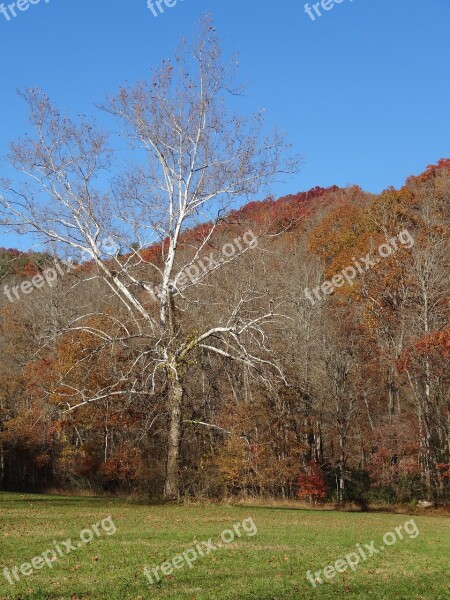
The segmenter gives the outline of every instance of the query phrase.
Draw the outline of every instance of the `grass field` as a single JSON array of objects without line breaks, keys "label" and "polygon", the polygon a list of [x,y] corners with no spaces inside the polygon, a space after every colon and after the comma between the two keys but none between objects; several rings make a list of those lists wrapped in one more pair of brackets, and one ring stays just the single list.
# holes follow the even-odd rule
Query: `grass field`
[{"label": "grass field", "polygon": [[[112,499],[10,494],[0,494],[0,599],[122,600],[126,599],[247,600],[358,598],[408,600],[450,600],[450,521],[449,517],[413,516],[420,534],[413,538],[405,533],[404,538],[358,565],[335,576],[314,588],[305,577],[308,570],[315,572],[355,551],[356,544],[369,544],[373,539],[376,549],[382,547],[384,534],[405,523],[412,516],[374,513],[352,513],[255,506],[153,506],[135,505]],[[258,532],[250,537],[240,528],[240,537],[194,562],[191,568],[179,568],[153,585],[149,584],[143,573],[144,566],[155,567],[210,537],[216,545],[221,533],[248,518],[252,518]],[[20,581],[13,586],[6,579],[2,569],[19,568],[52,547],[53,540],[59,543],[70,536],[75,547],[81,532],[110,515],[116,530],[114,534],[110,521],[104,523],[91,542],[67,554],[64,546],[63,556],[26,576],[19,573]],[[246,532],[252,531],[247,520]],[[35,562],[39,567],[44,559]]]}]

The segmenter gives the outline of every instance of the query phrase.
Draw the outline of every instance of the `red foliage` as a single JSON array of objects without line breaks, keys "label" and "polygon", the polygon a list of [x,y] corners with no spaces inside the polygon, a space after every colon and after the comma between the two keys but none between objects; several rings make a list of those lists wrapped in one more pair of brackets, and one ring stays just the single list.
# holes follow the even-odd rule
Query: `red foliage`
[{"label": "red foliage", "polygon": [[397,363],[397,369],[401,372],[411,367],[414,358],[417,359],[423,356],[433,356],[446,359],[450,356],[450,327],[443,330],[431,333],[424,336],[406,349]]},{"label": "red foliage", "polygon": [[418,176],[411,176],[407,179],[406,184],[417,183],[423,183],[432,180],[442,171],[450,173],[450,158],[441,158],[436,164],[432,165],[428,165],[426,170]]},{"label": "red foliage", "polygon": [[318,465],[315,461],[311,461],[308,466],[307,472],[300,473],[299,478],[297,496],[300,498],[308,498],[312,500],[316,503],[324,500],[327,494],[327,488],[324,474]]},{"label": "red foliage", "polygon": [[270,225],[270,229],[279,229],[291,225],[295,225],[306,213],[308,208],[312,207],[317,200],[324,197],[331,192],[336,192],[341,189],[337,186],[332,186],[329,188],[324,188],[317,186],[308,191],[282,197],[276,201],[272,196],[263,201],[254,201],[250,202],[238,210],[230,211],[229,218],[237,222],[250,222],[257,225],[259,224]]}]

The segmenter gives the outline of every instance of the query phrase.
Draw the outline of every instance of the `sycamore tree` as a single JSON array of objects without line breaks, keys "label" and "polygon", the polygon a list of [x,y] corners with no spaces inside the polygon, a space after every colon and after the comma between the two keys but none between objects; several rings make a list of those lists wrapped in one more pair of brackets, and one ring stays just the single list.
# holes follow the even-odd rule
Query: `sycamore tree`
[{"label": "sycamore tree", "polygon": [[[267,347],[266,327],[277,318],[275,304],[251,284],[243,282],[238,295],[219,305],[202,329],[190,323],[190,315],[208,294],[216,273],[256,246],[237,241],[238,251],[219,260],[211,253],[232,207],[264,190],[277,175],[295,170],[295,160],[289,159],[284,136],[276,132],[266,135],[262,113],[246,118],[234,112],[241,92],[232,85],[237,61],[225,66],[212,20],[206,17],[194,42],[183,40],[173,60],[164,61],[148,80],[121,89],[100,107],[106,120],[112,115],[120,125],[121,137],[109,133],[84,117],[72,119],[58,109],[41,90],[31,89],[22,94],[29,108],[31,127],[28,136],[12,144],[8,159],[18,176],[3,181],[0,196],[0,224],[25,234],[32,233],[65,256],[89,258],[89,279],[97,278],[110,293],[112,305],[123,309],[85,312],[66,322],[64,331],[83,331],[98,339],[99,346],[126,349],[127,363],[117,368],[116,379],[92,388],[85,381],[65,387],[67,410],[116,396],[137,397],[165,394],[168,429],[165,497],[179,498],[180,444],[188,370],[197,353],[212,353],[224,360],[240,361],[251,373],[273,368],[282,377]],[[105,257],[105,239],[118,250]],[[209,269],[197,268],[207,260]],[[186,272],[197,276],[186,278]]]}]

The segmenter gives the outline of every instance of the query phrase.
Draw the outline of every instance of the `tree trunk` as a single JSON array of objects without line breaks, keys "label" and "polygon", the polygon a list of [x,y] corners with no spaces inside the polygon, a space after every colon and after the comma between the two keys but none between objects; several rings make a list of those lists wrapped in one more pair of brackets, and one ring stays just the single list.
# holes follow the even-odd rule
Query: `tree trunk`
[{"label": "tree trunk", "polygon": [[344,436],[340,431],[339,436],[339,446],[340,450],[339,459],[339,477],[338,498],[338,502],[341,503],[344,501],[345,487],[345,472],[346,462],[345,451],[346,441]]},{"label": "tree trunk", "polygon": [[180,496],[179,481],[179,462],[181,431],[181,414],[183,395],[183,387],[181,381],[177,378],[172,377],[169,382],[170,383],[169,396],[169,405],[170,419],[168,439],[168,447],[166,471],[166,477],[164,494],[166,499],[171,500],[178,500]]}]

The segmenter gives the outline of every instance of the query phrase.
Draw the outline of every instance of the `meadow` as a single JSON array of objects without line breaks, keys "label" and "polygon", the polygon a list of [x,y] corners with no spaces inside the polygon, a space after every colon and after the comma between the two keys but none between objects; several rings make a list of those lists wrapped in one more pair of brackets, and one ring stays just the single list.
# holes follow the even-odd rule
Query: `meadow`
[{"label": "meadow", "polygon": [[[100,600],[113,599],[262,600],[352,598],[438,600],[450,599],[449,563],[450,553],[450,519],[444,516],[346,512],[299,509],[282,506],[216,505],[153,505],[133,504],[119,499],[33,495],[2,493],[0,497],[0,599],[9,600]],[[329,579],[321,575],[324,582],[315,586],[306,577],[307,570],[314,573],[329,565],[371,542],[379,549],[385,535],[413,518],[419,534],[412,536],[405,534],[392,545]],[[210,537],[216,546],[215,550],[198,557],[191,568],[185,565],[151,585],[144,575],[144,568],[160,565]],[[256,535],[243,534],[232,542],[216,547],[222,532],[250,518],[257,529]],[[103,522],[107,527],[97,526],[98,533],[89,543],[77,544],[81,532]],[[59,556],[41,566],[43,552],[56,547],[55,542],[62,550]],[[40,569],[24,567],[25,575],[20,572],[21,566],[34,558]],[[70,537],[74,549],[67,553],[62,543]],[[19,571],[19,582],[11,574],[15,566]],[[11,584],[5,574],[5,567],[15,583]]]}]

